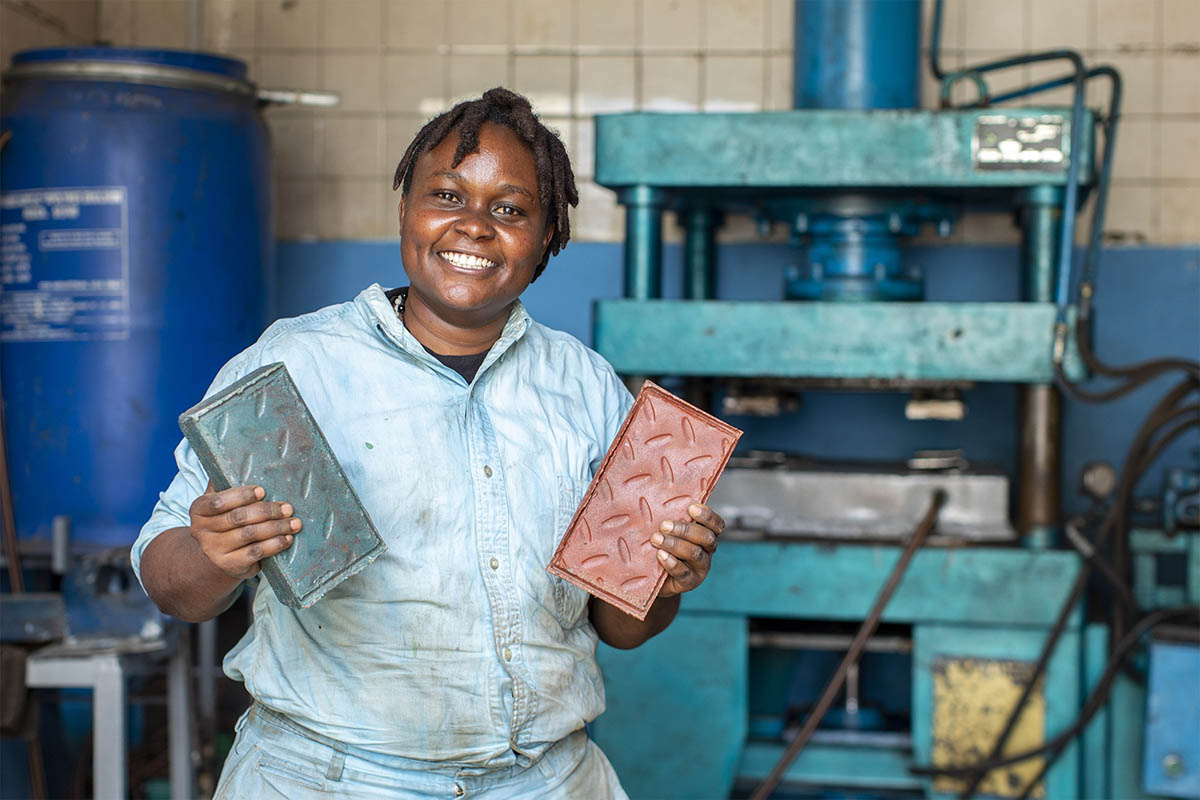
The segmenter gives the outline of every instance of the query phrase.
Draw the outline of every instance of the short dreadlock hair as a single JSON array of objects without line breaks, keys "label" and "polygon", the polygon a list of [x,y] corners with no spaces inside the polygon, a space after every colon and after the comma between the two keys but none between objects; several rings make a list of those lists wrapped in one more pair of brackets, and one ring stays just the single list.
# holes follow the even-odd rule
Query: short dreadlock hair
[{"label": "short dreadlock hair", "polygon": [[525,97],[502,87],[487,90],[479,99],[461,102],[424,125],[407,148],[395,171],[393,187],[407,194],[411,187],[414,165],[420,155],[436,147],[452,132],[456,132],[459,139],[452,166],[457,166],[468,155],[478,151],[479,130],[485,122],[508,127],[528,145],[535,159],[539,195],[547,214],[547,224],[552,226],[554,233],[534,274],[535,280],[546,267],[549,257],[561,251],[570,239],[568,207],[578,205],[578,195],[568,154],[557,134],[542,124]]}]

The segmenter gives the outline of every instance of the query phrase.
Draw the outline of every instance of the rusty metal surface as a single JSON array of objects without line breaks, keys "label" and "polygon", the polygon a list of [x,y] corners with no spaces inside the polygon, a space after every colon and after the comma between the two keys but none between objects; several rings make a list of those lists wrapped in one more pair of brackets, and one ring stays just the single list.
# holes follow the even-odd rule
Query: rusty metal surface
[{"label": "rusty metal surface", "polygon": [[643,620],[666,578],[649,538],[664,520],[688,520],[687,508],[692,502],[706,502],[742,432],[681,400],[647,380],[573,518],[549,566],[551,572]]},{"label": "rusty metal surface", "polygon": [[[942,657],[933,662],[931,670],[933,684],[932,763],[936,766],[950,766],[977,761],[988,752],[1007,719],[1008,715],[1034,670],[1031,662],[1001,659]],[[1010,755],[1040,746],[1043,742],[1047,716],[1045,693],[1039,681],[1001,755]],[[1043,766],[1043,758],[1034,758],[989,772],[978,786],[979,795],[993,797],[1017,797]],[[941,777],[934,780],[934,791],[954,794],[966,787],[959,779]],[[1044,784],[1040,783],[1029,795],[1037,799],[1045,796]]]},{"label": "rusty metal surface", "polygon": [[378,557],[386,548],[282,362],[258,369],[180,416],[180,425],[217,490],[233,486],[260,485],[266,490],[266,499],[291,503],[304,526],[287,550],[262,561],[262,573],[281,602],[296,609],[309,606]]}]

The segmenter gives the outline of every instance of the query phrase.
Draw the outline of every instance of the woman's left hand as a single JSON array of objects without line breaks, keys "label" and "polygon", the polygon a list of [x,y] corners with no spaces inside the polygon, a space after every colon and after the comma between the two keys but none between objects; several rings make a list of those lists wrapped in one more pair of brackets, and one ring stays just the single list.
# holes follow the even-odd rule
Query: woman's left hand
[{"label": "woman's left hand", "polygon": [[657,558],[667,573],[667,578],[662,587],[659,597],[671,597],[697,588],[704,580],[709,572],[713,555],[717,547],[719,535],[725,530],[725,520],[704,504],[693,504],[688,507],[688,512],[693,522],[662,522],[659,532],[652,535],[651,542],[658,550]]}]

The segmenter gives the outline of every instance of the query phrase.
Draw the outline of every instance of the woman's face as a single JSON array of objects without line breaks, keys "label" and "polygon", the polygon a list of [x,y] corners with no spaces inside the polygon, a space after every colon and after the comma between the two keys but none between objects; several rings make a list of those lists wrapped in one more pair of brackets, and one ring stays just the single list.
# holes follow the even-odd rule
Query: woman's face
[{"label": "woman's face", "polygon": [[535,159],[529,147],[509,128],[488,123],[480,128],[477,152],[468,155],[456,166],[451,166],[459,138],[454,132],[415,162],[410,190],[399,201],[402,261],[411,285],[409,302],[419,302],[447,323],[462,328],[480,327],[496,320],[531,282],[552,235],[539,194]]}]

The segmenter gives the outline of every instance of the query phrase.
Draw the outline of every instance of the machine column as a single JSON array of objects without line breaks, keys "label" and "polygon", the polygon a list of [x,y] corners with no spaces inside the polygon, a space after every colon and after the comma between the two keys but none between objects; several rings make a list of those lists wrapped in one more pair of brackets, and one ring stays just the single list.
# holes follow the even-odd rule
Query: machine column
[{"label": "machine column", "polygon": [[717,215],[713,210],[706,208],[691,208],[680,214],[680,220],[685,230],[684,253],[684,299],[699,300],[711,299],[715,297],[715,238],[717,222]]},{"label": "machine column", "polygon": [[661,296],[662,280],[662,216],[665,198],[661,190],[643,184],[620,191],[618,200],[626,206],[626,237],[624,257],[624,292],[628,299],[653,299]]},{"label": "machine column", "polygon": [[[1021,404],[1018,489],[1016,524],[1025,546],[1044,549],[1053,543],[1059,521],[1061,502],[1061,397],[1053,384],[1029,384],[1021,387]],[[1025,301],[1052,302],[1057,275],[1063,216],[1063,191],[1061,187],[1040,186],[1026,190],[1021,198],[1023,291]]]}]

